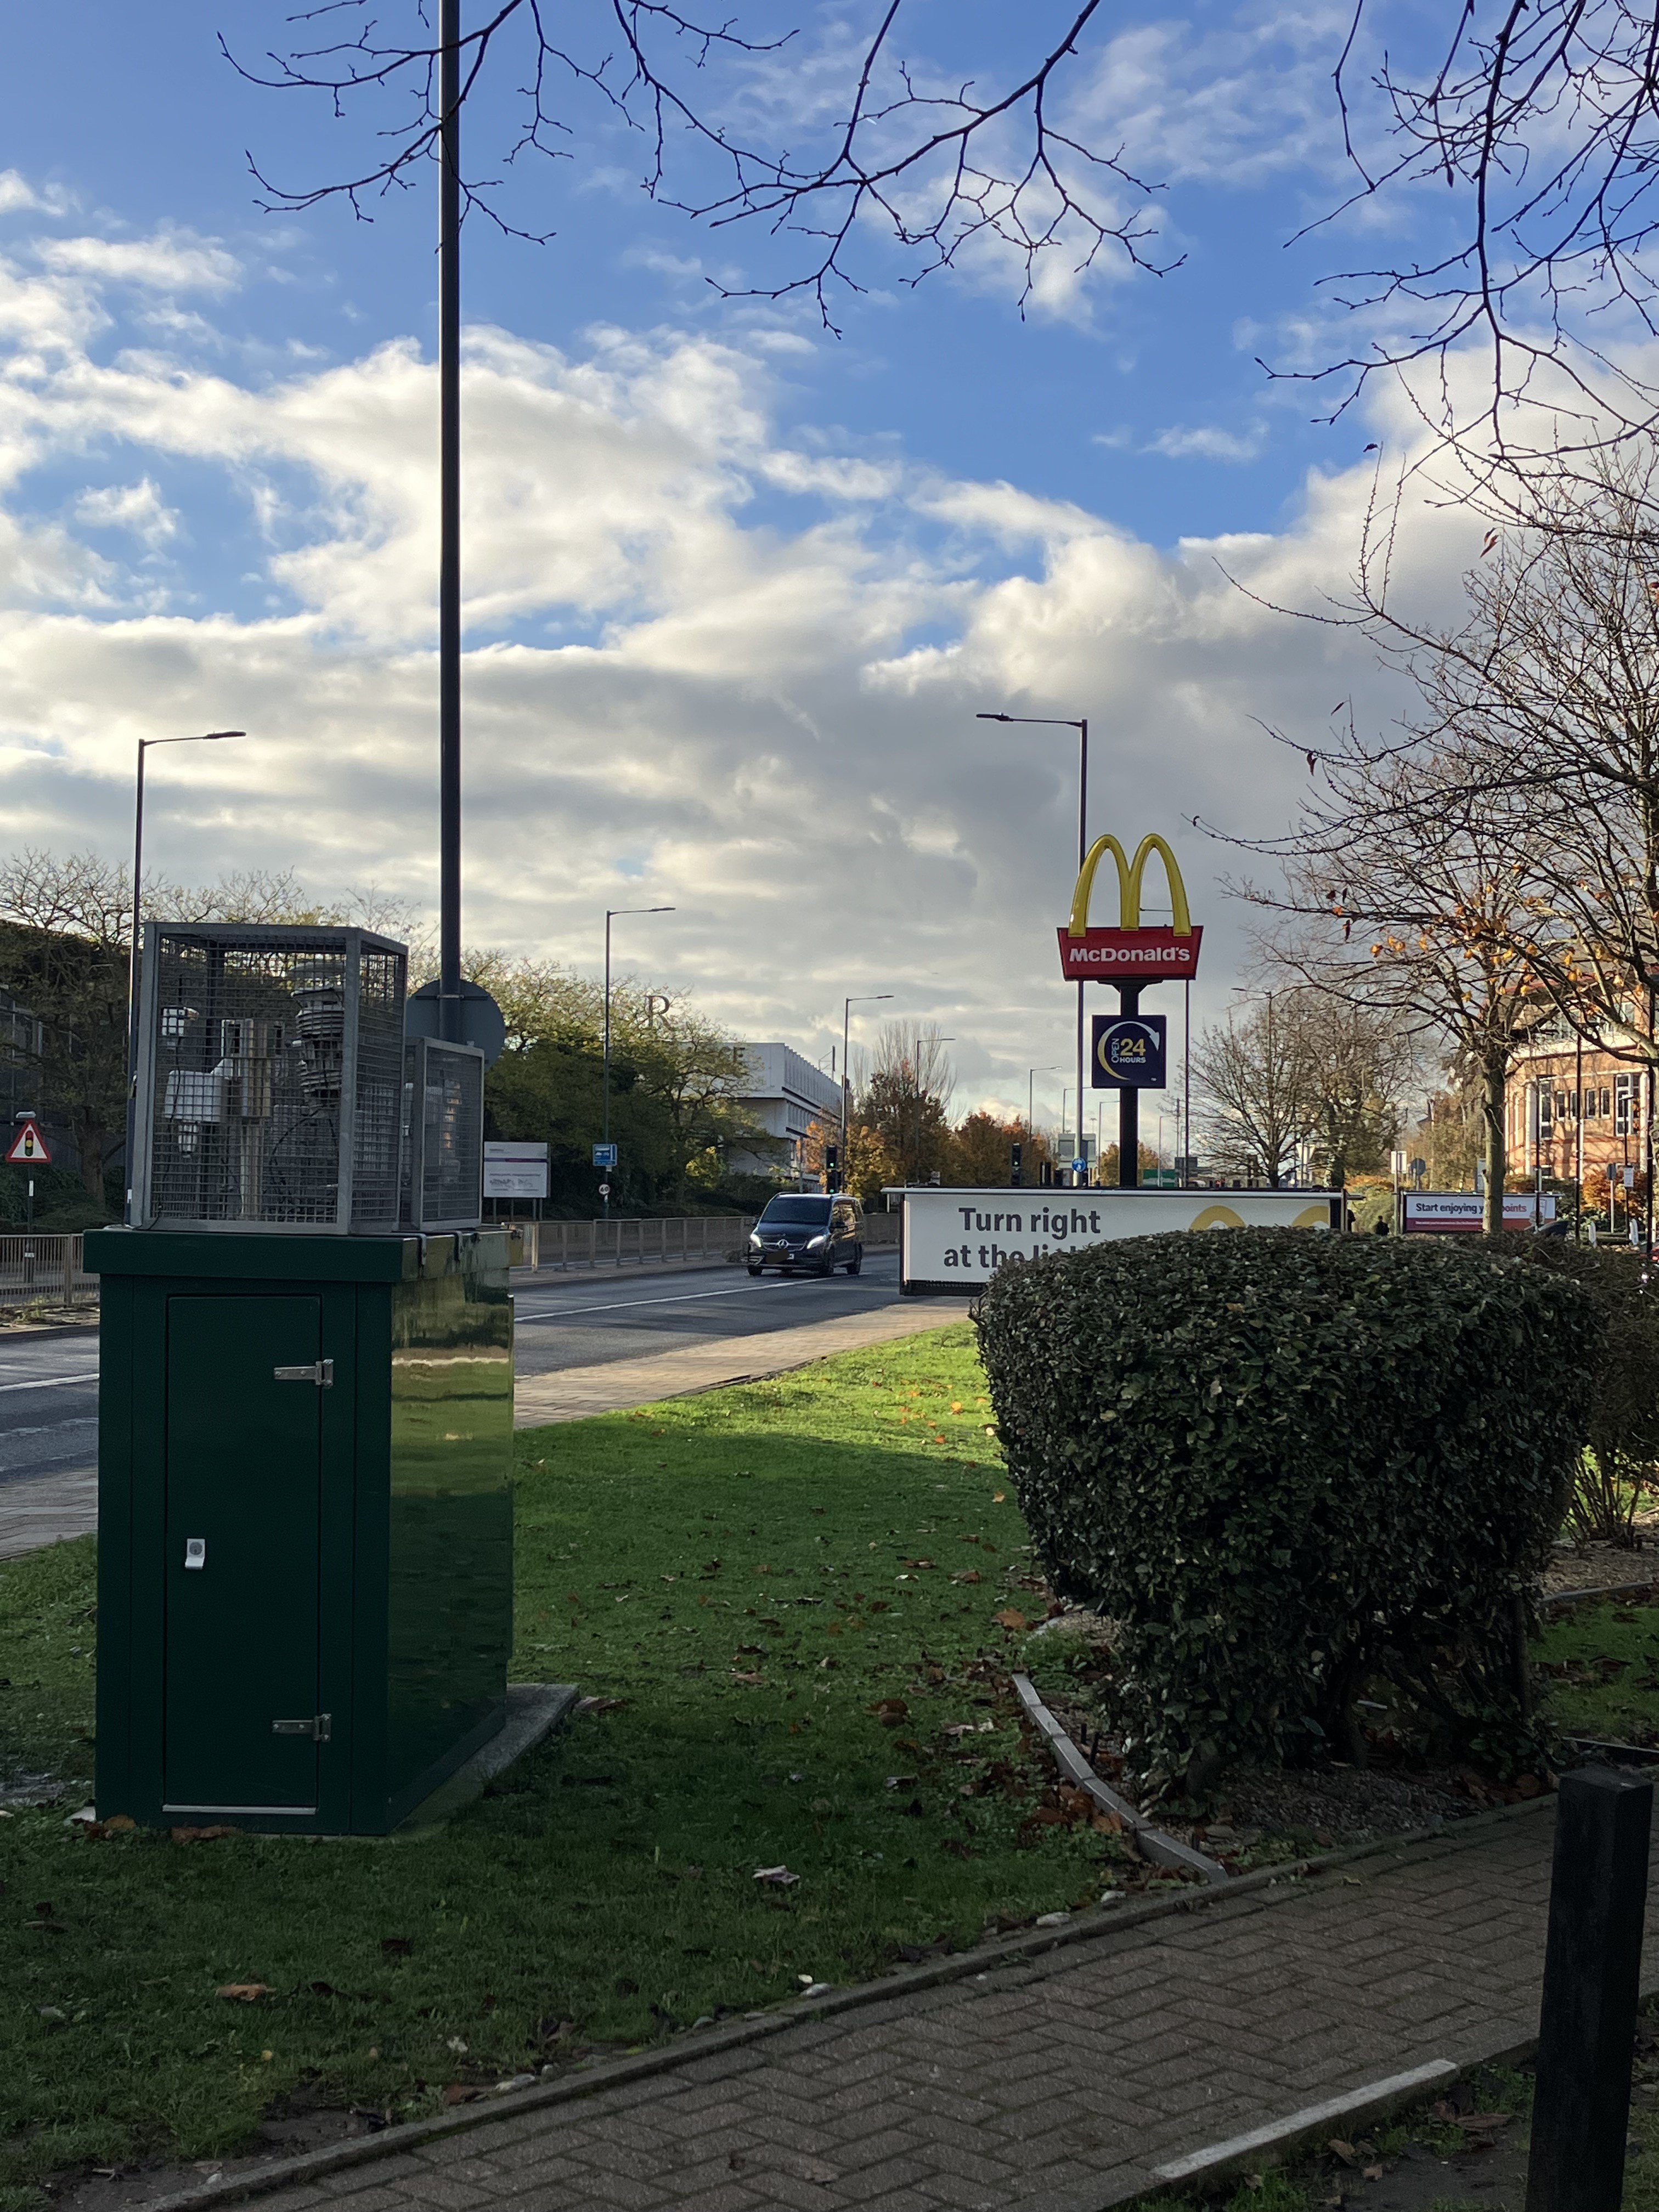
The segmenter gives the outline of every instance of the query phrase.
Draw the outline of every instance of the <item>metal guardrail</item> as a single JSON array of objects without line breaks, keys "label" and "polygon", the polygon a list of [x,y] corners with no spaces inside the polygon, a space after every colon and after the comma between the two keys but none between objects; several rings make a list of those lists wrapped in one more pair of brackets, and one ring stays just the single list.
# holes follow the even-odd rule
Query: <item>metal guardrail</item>
[{"label": "metal guardrail", "polygon": [[[738,1264],[746,1257],[748,1236],[755,1224],[755,1216],[707,1216],[580,1220],[504,1221],[496,1225],[508,1229],[514,1237],[514,1263],[542,1271],[712,1261]],[[865,1216],[865,1243],[869,1249],[898,1244],[899,1216],[872,1212]]]},{"label": "metal guardrail", "polygon": [[523,1239],[521,1264],[539,1271],[709,1261],[741,1261],[754,1217],[704,1217],[525,1221],[502,1224]]},{"label": "metal guardrail", "polygon": [[0,1234],[0,1305],[24,1305],[36,1303],[64,1304],[97,1301],[99,1278],[84,1271],[82,1235],[38,1234]]}]

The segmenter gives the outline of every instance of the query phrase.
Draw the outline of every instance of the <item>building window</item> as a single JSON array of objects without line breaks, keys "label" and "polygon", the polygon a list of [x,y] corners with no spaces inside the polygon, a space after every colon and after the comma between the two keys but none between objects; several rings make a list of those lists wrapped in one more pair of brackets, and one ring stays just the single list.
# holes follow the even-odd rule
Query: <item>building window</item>
[{"label": "building window", "polygon": [[1615,1134],[1620,1137],[1629,1137],[1632,1129],[1632,1099],[1635,1079],[1632,1076],[1626,1074],[1616,1077],[1613,1086]]},{"label": "building window", "polygon": [[1539,1136],[1541,1142],[1551,1141],[1553,1132],[1553,1105],[1552,1091],[1540,1085],[1538,1091]]}]

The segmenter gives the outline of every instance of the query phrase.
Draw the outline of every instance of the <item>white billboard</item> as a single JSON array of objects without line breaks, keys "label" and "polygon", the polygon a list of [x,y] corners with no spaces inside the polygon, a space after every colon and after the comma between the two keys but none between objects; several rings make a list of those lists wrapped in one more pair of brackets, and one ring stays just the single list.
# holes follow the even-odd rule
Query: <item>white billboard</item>
[{"label": "white billboard", "polygon": [[483,1150],[483,1195],[487,1198],[546,1199],[549,1190],[549,1145],[545,1142],[485,1140]]},{"label": "white billboard", "polygon": [[[1470,1193],[1406,1192],[1401,1194],[1403,1233],[1480,1233],[1484,1224],[1484,1196]],[[1556,1218],[1556,1199],[1554,1194],[1504,1193],[1502,1223],[1505,1231],[1529,1231]]]},{"label": "white billboard", "polygon": [[955,1189],[926,1187],[902,1192],[901,1278],[902,1289],[972,1291],[981,1289],[1000,1266],[1120,1238],[1152,1234],[1255,1226],[1329,1230],[1342,1202],[1337,1193],[1306,1190],[1214,1191],[1152,1189]]}]

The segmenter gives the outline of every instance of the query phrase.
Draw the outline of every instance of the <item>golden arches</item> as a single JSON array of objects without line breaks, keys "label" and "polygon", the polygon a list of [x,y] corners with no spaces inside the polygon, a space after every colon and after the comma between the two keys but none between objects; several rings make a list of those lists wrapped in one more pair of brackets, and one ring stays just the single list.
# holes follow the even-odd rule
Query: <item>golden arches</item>
[{"label": "golden arches", "polygon": [[1141,887],[1146,860],[1155,851],[1163,861],[1170,893],[1175,935],[1190,936],[1192,926],[1182,878],[1173,851],[1162,836],[1151,832],[1142,838],[1131,863],[1116,837],[1109,833],[1097,839],[1088,851],[1077,881],[1067,934],[1076,939],[1086,935],[1090,906],[1096,872],[1102,858],[1109,851],[1116,868],[1120,900],[1120,927],[1125,930],[1139,929]]},{"label": "golden arches", "polygon": [[1243,1217],[1231,1207],[1218,1203],[1205,1207],[1188,1225],[1189,1232],[1220,1229],[1243,1229],[1245,1225]]}]

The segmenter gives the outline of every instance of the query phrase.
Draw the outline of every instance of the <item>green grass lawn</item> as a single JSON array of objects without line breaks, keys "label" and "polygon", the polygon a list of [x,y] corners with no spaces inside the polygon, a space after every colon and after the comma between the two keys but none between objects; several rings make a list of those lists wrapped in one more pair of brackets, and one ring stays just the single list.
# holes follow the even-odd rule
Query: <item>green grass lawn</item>
[{"label": "green grass lawn", "polygon": [[1551,1625],[1532,1650],[1546,1675],[1550,1715],[1561,1729],[1609,1741],[1650,1745],[1659,1741],[1659,1607],[1615,1603],[1579,1607]]},{"label": "green grass lawn", "polygon": [[[777,1380],[519,1435],[516,1680],[568,1680],[615,1706],[581,1716],[445,1830],[398,1842],[243,1838],[180,1844],[151,1832],[88,1838],[64,1823],[71,1802],[0,1819],[0,2207],[40,2202],[27,2184],[73,2161],[223,2154],[283,2106],[366,2104],[404,2117],[441,2103],[446,2084],[488,2082],[592,2046],[643,2045],[708,2016],[780,2002],[810,1980],[850,1984],[939,1942],[957,1945],[1145,1876],[1113,1837],[1057,1819],[1047,1754],[1026,1746],[1005,1681],[1015,1637],[994,1615],[1036,1606],[1024,1525],[1005,1486],[970,1330],[963,1324]],[[94,1547],[88,1539],[0,1568],[0,1771],[90,1772]],[[222,1984],[259,1982],[270,1991],[249,2005],[215,1996]],[[757,1882],[756,1869],[784,1864],[800,1879],[787,1887]]]}]

